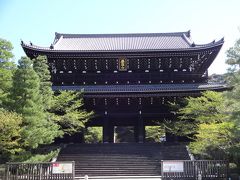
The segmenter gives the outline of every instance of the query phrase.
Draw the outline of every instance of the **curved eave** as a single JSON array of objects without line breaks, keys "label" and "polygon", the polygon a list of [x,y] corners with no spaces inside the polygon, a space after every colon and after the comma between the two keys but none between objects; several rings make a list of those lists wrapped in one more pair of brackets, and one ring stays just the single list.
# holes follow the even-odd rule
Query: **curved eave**
[{"label": "curved eave", "polygon": [[219,41],[217,42],[213,44],[213,43],[202,45],[197,45],[194,47],[187,48],[171,49],[142,49],[118,50],[59,50],[41,47],[32,46],[25,44],[23,44],[21,45],[25,52],[26,52],[25,49],[28,50],[29,50],[42,53],[52,53],[56,52],[61,53],[113,53],[117,52],[118,53],[139,52],[187,52],[185,51],[189,52],[199,50],[205,50],[217,47],[221,47],[222,46],[224,42],[223,41]]}]

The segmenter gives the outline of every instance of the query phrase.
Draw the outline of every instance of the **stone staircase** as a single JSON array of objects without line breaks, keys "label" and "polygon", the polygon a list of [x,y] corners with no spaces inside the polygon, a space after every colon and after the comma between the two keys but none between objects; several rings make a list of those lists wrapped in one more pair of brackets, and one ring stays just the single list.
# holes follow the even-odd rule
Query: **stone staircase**
[{"label": "stone staircase", "polygon": [[75,171],[76,177],[81,177],[87,175],[90,177],[95,176],[160,176],[161,172],[160,161],[163,160],[180,160],[189,159],[189,157],[185,145],[175,144],[146,143],[121,143],[117,144],[72,144],[62,149],[56,161],[75,161]]}]

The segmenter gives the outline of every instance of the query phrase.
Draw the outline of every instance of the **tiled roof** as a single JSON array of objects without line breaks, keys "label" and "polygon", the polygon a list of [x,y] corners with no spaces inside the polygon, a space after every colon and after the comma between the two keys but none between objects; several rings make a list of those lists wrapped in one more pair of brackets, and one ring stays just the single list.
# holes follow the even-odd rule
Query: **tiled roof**
[{"label": "tiled roof", "polygon": [[129,50],[140,50],[147,49],[145,50],[164,49],[170,49],[189,48],[190,46],[189,42],[184,37],[185,33],[168,33],[166,34],[116,34],[82,35],[71,35],[59,34],[55,35],[59,38],[54,45],[54,49],[59,50],[76,50],[87,51],[91,50],[96,51],[102,51],[104,50],[109,51],[118,50],[116,51]]},{"label": "tiled roof", "polygon": [[86,52],[91,51],[145,51],[170,50],[177,50],[186,49],[184,50],[206,47],[215,46],[223,43],[223,39],[217,42],[213,41],[212,43],[200,45],[196,45],[191,39],[190,35],[190,31],[186,32],[164,33],[149,33],[127,34],[66,34],[56,33],[54,41],[52,45],[47,48],[36,46],[32,44],[28,45],[22,42],[22,46],[29,47],[35,49],[57,51],[82,51]]},{"label": "tiled roof", "polygon": [[143,85],[99,85],[79,86],[53,86],[53,90],[79,90],[84,92],[85,93],[130,93],[135,92],[133,93],[158,92],[180,92],[191,91],[212,90],[222,89],[226,89],[229,87],[225,84],[217,84],[206,83],[202,84],[163,84]]}]

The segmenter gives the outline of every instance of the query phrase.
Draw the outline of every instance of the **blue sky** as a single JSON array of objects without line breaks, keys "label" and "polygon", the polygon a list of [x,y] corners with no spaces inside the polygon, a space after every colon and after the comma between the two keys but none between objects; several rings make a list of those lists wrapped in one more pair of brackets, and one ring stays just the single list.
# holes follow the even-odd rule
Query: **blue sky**
[{"label": "blue sky", "polygon": [[215,39],[218,40],[224,37],[225,43],[220,53],[210,68],[210,73],[224,73],[227,67],[225,64],[226,56],[225,52],[229,47],[233,46],[235,41],[240,37],[240,15],[239,10],[240,4],[240,0],[0,0],[0,37],[11,41],[14,47],[15,60],[18,60],[21,56],[25,55],[20,45],[20,38],[26,42],[30,41],[37,45],[44,46],[48,46],[53,42],[55,32],[66,33],[132,33],[163,32],[191,31],[192,40],[196,43],[208,43]]}]

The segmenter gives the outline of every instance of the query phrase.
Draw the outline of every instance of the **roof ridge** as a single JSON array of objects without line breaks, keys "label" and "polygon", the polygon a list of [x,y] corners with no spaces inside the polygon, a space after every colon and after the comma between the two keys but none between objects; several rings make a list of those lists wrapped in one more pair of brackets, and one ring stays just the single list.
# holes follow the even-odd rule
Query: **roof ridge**
[{"label": "roof ridge", "polygon": [[104,34],[106,33],[100,34],[77,34],[59,33],[55,32],[55,38],[54,42],[60,38],[62,36],[66,38],[73,38],[86,37],[84,38],[91,37],[124,37],[135,37],[152,36],[182,36],[184,35],[188,37],[189,35],[189,31],[185,31],[187,32],[174,32],[156,33],[118,33]]}]

